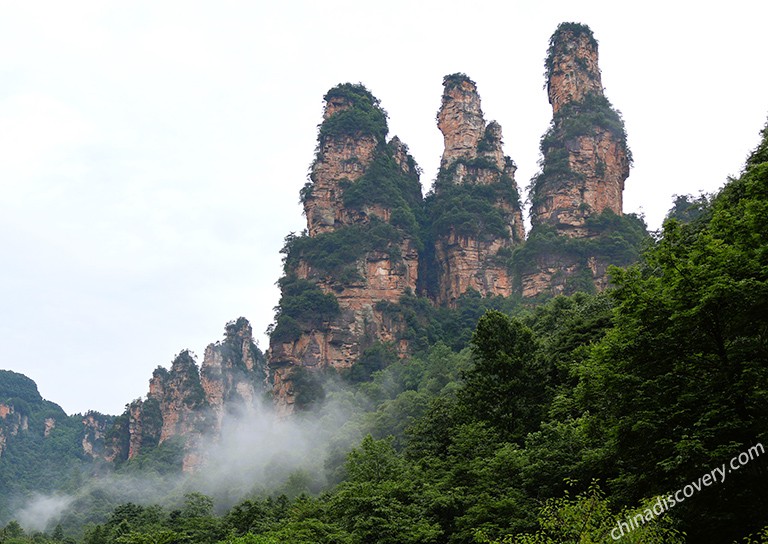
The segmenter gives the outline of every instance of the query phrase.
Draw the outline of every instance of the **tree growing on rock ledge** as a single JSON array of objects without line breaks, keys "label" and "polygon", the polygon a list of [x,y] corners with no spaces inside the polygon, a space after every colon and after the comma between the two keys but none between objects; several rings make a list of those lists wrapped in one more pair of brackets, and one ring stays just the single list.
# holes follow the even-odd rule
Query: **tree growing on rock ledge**
[{"label": "tree growing on rock ledge", "polygon": [[383,314],[379,303],[396,303],[402,296],[416,291],[419,269],[419,253],[423,246],[420,234],[422,200],[419,170],[405,145],[396,136],[387,141],[387,117],[378,100],[363,85],[346,83],[335,87],[326,93],[323,121],[319,127],[316,154],[309,181],[301,192],[308,229],[300,235],[288,235],[284,249],[284,275],[279,282],[281,297],[271,332],[269,365],[278,406],[285,411],[314,405],[319,373],[327,368],[348,372],[367,349],[379,342],[392,343],[398,353],[405,354],[407,343],[395,341],[404,325],[401,319]]},{"label": "tree growing on rock ledge", "polygon": [[545,64],[546,87],[553,114],[551,125],[541,140],[541,170],[532,180],[530,190],[532,231],[525,245],[513,256],[512,265],[521,283],[520,288],[524,297],[601,289],[608,284],[607,268],[609,264],[626,265],[636,261],[647,230],[641,218],[623,214],[623,192],[632,159],[622,118],[604,95],[598,61],[598,44],[589,27],[576,23],[562,23],[552,35]]}]

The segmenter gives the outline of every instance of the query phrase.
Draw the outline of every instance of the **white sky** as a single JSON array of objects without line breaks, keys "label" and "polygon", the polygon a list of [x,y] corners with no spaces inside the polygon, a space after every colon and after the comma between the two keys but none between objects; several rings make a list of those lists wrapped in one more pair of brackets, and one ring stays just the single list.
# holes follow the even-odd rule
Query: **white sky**
[{"label": "white sky", "polygon": [[0,2],[0,366],[33,377],[45,397],[59,403],[70,413],[93,409],[118,414],[126,403],[146,393],[151,371],[186,347],[201,355],[207,343],[220,339],[225,323],[242,315],[250,319],[262,341],[278,299],[279,251],[285,234],[305,227],[297,197],[311,163],[324,92],[339,82],[363,82],[390,113],[390,135],[400,135],[424,170],[425,192],[435,177],[443,141],[435,123],[445,73],[465,72],[477,82],[487,120],[496,119],[503,126],[506,152],[518,163],[518,184],[524,189],[537,169],[539,139],[552,117],[543,86],[543,62],[549,38],[560,21],[588,23],[600,44],[600,62],[607,96],[624,115],[635,162],[625,193],[625,211],[644,212],[651,228],[658,228],[673,195],[714,190],[739,171],[768,115],[768,72],[765,68],[766,2],[731,1],[708,8],[700,2],[499,2],[411,1],[236,2],[232,1]]}]

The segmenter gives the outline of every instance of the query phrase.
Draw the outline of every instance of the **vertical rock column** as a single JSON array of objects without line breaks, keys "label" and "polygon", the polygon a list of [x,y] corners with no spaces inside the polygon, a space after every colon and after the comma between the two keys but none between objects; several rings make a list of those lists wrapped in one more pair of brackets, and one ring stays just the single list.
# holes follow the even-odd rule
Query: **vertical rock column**
[{"label": "vertical rock column", "polygon": [[[297,383],[314,379],[306,375],[328,368],[339,370],[352,368],[367,347],[377,342],[394,342],[402,325],[382,313],[379,303],[396,302],[406,293],[416,291],[419,266],[419,244],[416,217],[421,207],[421,193],[417,168],[405,145],[396,137],[387,141],[386,115],[373,95],[361,85],[342,84],[326,93],[323,121],[319,128],[317,155],[302,196],[307,223],[307,232],[289,241],[285,249],[284,277],[280,281],[282,295],[270,341],[269,368],[276,405],[287,414],[308,401],[302,394],[310,387],[297,387]],[[408,349],[406,344],[395,346],[402,354]]]},{"label": "vertical rock column", "polygon": [[253,341],[251,325],[244,317],[226,324],[224,340],[208,346],[200,369],[192,354],[185,350],[175,357],[169,370],[159,366],[153,373],[146,398],[136,400],[128,405],[124,414],[114,420],[96,413],[88,413],[83,420],[84,430],[83,449],[86,454],[109,461],[129,460],[175,438],[183,449],[182,467],[184,471],[195,470],[204,459],[200,456],[203,437],[209,440],[217,440],[225,413],[238,413],[258,402],[266,387],[266,364],[264,356]]},{"label": "vertical rock column", "polygon": [[630,159],[623,123],[604,95],[598,63],[597,43],[587,26],[564,22],[552,36],[547,62],[549,101],[553,109],[553,123],[542,141],[543,167],[533,186],[531,220],[533,226],[547,225],[555,228],[559,234],[574,237],[590,236],[586,223],[587,218],[609,210],[621,216],[624,183],[629,174]]},{"label": "vertical rock column", "polygon": [[464,293],[472,289],[484,296],[511,295],[514,287],[506,262],[512,248],[524,240],[524,229],[517,185],[514,179],[516,167],[513,161],[503,153],[501,127],[494,120],[486,125],[475,83],[463,74],[445,76],[442,103],[437,117],[438,126],[443,134],[445,147],[433,198],[429,205],[435,248],[436,286],[431,287],[437,303],[451,305]]},{"label": "vertical rock column", "polygon": [[[310,180],[302,196],[307,223],[308,234],[313,237],[323,233],[333,231],[339,226],[349,222],[349,218],[345,216],[346,209],[343,202],[343,184],[355,182],[366,172],[379,142],[375,134],[356,133],[352,131],[335,134],[331,134],[320,138],[317,157],[311,168]],[[329,121],[334,115],[342,113],[354,107],[354,101],[348,97],[331,95],[327,98],[323,117],[324,123]]]},{"label": "vertical rock column", "polygon": [[[596,239],[606,234],[605,225],[622,223],[614,216],[621,216],[624,184],[628,176],[631,160],[622,119],[604,95],[599,67],[597,43],[589,27],[574,23],[562,23],[552,36],[546,62],[548,98],[553,110],[553,121],[541,141],[542,169],[533,181],[531,196],[531,217],[532,229],[526,249],[527,263],[516,263],[521,277],[521,290],[524,297],[533,297],[542,293],[559,294],[578,290],[603,289],[607,284],[607,264],[621,264],[593,251],[591,255],[579,240]],[[552,235],[571,239],[558,244],[553,241]],[[595,220],[602,215],[603,223]]]}]

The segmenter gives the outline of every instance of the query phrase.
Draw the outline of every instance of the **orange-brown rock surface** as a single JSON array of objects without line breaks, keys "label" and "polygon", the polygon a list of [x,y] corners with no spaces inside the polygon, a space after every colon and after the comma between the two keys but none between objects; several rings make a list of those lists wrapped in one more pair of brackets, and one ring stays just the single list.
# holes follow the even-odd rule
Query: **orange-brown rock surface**
[{"label": "orange-brown rock surface", "polygon": [[553,111],[552,125],[542,141],[543,169],[533,188],[531,217],[532,225],[550,225],[563,235],[575,237],[590,236],[585,220],[608,209],[621,216],[624,184],[629,174],[630,157],[621,119],[604,96],[599,68],[597,44],[590,30],[582,25],[563,24],[552,37],[548,61],[548,92]]},{"label": "orange-brown rock surface", "polygon": [[604,259],[594,256],[588,257],[585,263],[581,258],[568,255],[555,253],[549,253],[537,258],[530,273],[526,273],[521,276],[521,293],[524,298],[531,298],[543,293],[547,293],[551,295],[572,294],[573,290],[569,284],[573,282],[573,278],[581,273],[594,285],[596,290],[600,291],[608,287],[608,279],[607,270],[610,263]]},{"label": "orange-brown rock surface", "polygon": [[356,137],[346,135],[334,138],[329,138],[320,145],[320,158],[314,163],[311,174],[311,195],[304,200],[304,205],[308,231],[311,236],[331,231],[337,226],[348,222],[345,212],[347,211],[342,200],[343,191],[340,185],[342,181],[353,182],[359,179],[365,172],[372,159],[378,143],[374,137],[368,135]]},{"label": "orange-brown rock surface", "polygon": [[[302,194],[308,230],[300,239],[301,247],[311,249],[313,244],[328,243],[329,249],[350,254],[344,265],[329,269],[327,263],[316,264],[317,251],[313,259],[296,245],[287,250],[285,272],[288,283],[284,283],[282,305],[290,306],[289,296],[301,297],[302,293],[290,294],[288,285],[302,285],[304,290],[316,290],[332,300],[337,309],[333,316],[319,321],[309,315],[279,316],[270,344],[269,359],[270,376],[277,405],[285,414],[291,412],[296,399],[293,376],[297,368],[317,371],[328,368],[345,369],[354,365],[365,349],[375,342],[394,342],[401,324],[384,315],[376,306],[382,302],[396,302],[406,293],[416,291],[419,271],[419,251],[411,205],[420,205],[421,197],[417,168],[405,145],[396,137],[386,142],[386,117],[377,100],[362,86],[345,84],[333,89],[327,94],[316,157],[308,183]],[[291,334],[282,334],[289,317],[296,330]],[[339,244],[350,244],[356,247],[342,247],[327,241],[335,236]],[[398,344],[397,349],[404,353],[406,344]],[[374,237],[376,242],[365,248]]]},{"label": "orange-brown rock surface", "polygon": [[148,449],[172,439],[178,440],[183,449],[183,468],[188,471],[199,465],[201,459],[198,450],[202,436],[215,440],[226,410],[239,411],[243,404],[251,406],[258,401],[265,387],[266,374],[264,357],[253,342],[252,329],[247,320],[241,318],[226,325],[224,341],[208,345],[201,368],[189,351],[182,351],[174,360],[170,369],[159,367],[154,371],[146,398],[133,401],[126,409],[126,413],[110,425],[104,421],[104,417],[94,413],[89,414],[82,420],[86,430],[83,440],[83,449],[89,455],[111,461],[119,459],[132,459]]},{"label": "orange-brown rock surface", "polygon": [[589,94],[603,94],[603,89],[598,61],[597,43],[590,31],[581,25],[566,24],[561,26],[551,39],[547,62],[548,78],[547,86],[549,102],[552,106],[554,115],[558,113],[563,106],[575,102],[580,102]]},{"label": "orange-brown rock surface", "polygon": [[[555,234],[573,239],[594,239],[603,233],[590,221],[605,213],[621,216],[623,212],[623,192],[631,161],[621,117],[604,96],[598,60],[597,43],[588,27],[573,23],[564,23],[553,33],[547,60],[549,102],[553,109],[553,121],[541,144],[543,159],[541,172],[534,180],[531,198],[532,236],[548,228]],[[524,297],[532,297],[544,293],[557,294],[570,291],[567,286],[577,274],[582,280],[587,278],[599,290],[607,285],[606,269],[609,262],[598,255],[586,256],[568,252],[561,249],[537,254],[521,270],[521,291]]]},{"label": "orange-brown rock surface", "polygon": [[444,90],[441,106],[437,116],[438,126],[444,137],[444,150],[441,162],[441,168],[447,168],[459,159],[472,159],[477,157],[477,147],[485,132],[486,125],[481,108],[480,98],[475,83],[468,78],[456,75],[446,77],[444,81]]},{"label": "orange-brown rock surface", "polygon": [[625,146],[610,130],[598,129],[593,134],[577,137],[566,142],[566,148],[568,152],[568,166],[573,174],[575,182],[555,185],[538,196],[542,200],[535,205],[533,215],[536,224],[546,223],[552,225],[561,233],[567,236],[584,237],[590,234],[585,225],[587,218],[601,213],[607,209],[618,215],[622,214],[624,182],[629,173],[629,163]]},{"label": "orange-brown rock surface", "polygon": [[216,431],[220,430],[222,419],[229,409],[238,410],[244,406],[253,406],[259,401],[266,386],[266,372],[264,356],[255,344],[251,324],[243,317],[228,324],[225,329],[225,340],[211,345],[206,348],[200,372],[200,381],[206,402],[212,417],[211,423]]},{"label": "orange-brown rock surface", "polygon": [[[502,256],[524,240],[525,235],[517,187],[514,177],[516,167],[513,161],[503,153],[501,126],[494,121],[486,125],[475,83],[461,73],[444,78],[444,90],[441,107],[438,113],[438,126],[444,137],[445,146],[433,202],[433,209],[441,211],[432,220],[439,225],[434,242],[437,283],[435,297],[439,304],[451,304],[466,291],[473,290],[484,296],[510,296],[515,286]],[[461,219],[464,205],[474,207],[480,204],[488,209],[471,209],[475,215],[468,226],[466,219]],[[475,194],[458,193],[456,185],[485,186]],[[496,215],[503,224],[492,228],[484,228],[485,216]],[[453,204],[440,203],[449,199]]]}]

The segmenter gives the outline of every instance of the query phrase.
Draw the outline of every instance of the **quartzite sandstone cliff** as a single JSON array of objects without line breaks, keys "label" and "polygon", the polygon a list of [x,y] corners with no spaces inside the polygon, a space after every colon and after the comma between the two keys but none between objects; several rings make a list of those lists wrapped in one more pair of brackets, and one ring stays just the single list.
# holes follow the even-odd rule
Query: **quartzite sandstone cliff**
[{"label": "quartzite sandstone cliff", "polygon": [[202,437],[216,439],[224,415],[228,410],[237,411],[258,401],[264,393],[266,384],[265,357],[253,342],[251,325],[243,317],[226,325],[224,340],[208,346],[200,368],[190,351],[182,351],[174,360],[169,370],[159,366],[153,373],[146,399],[138,399],[128,405],[124,414],[115,419],[95,413],[89,413],[83,418],[84,434],[82,445],[85,453],[110,462],[130,459],[172,439],[183,449],[183,470],[191,470],[200,463],[199,451]]},{"label": "quartzite sandstone cliff", "polygon": [[[608,264],[625,264],[635,253],[632,244],[645,232],[642,223],[622,224],[622,193],[631,162],[622,120],[604,96],[595,40],[587,26],[564,22],[552,37],[547,59],[547,90],[553,110],[552,126],[542,140],[542,170],[532,183],[532,231],[526,241],[514,163],[503,151],[500,124],[484,120],[476,84],[464,74],[447,75],[437,121],[444,138],[444,150],[433,192],[422,201],[415,164],[400,140],[386,141],[386,118],[377,101],[362,85],[341,84],[325,95],[325,108],[310,180],[301,193],[308,227],[304,234],[287,239],[281,301],[272,333],[268,361],[276,404],[287,413],[301,403],[295,383],[311,381],[311,375],[326,368],[349,369],[376,343],[388,344],[402,357],[410,349],[398,303],[405,296],[422,296],[435,305],[452,307],[465,295],[530,297],[606,287]],[[600,240],[623,229],[635,236],[622,252],[600,250]]]},{"label": "quartzite sandstone cliff", "polygon": [[[444,152],[431,206],[433,210],[440,210],[430,218],[435,228],[434,251],[437,286],[435,297],[437,303],[451,305],[463,294],[472,290],[484,296],[508,296],[513,294],[514,287],[509,268],[501,256],[523,242],[525,236],[518,190],[514,177],[516,167],[513,161],[503,153],[501,126],[494,121],[487,124],[484,119],[476,84],[462,73],[445,77],[441,108],[438,113],[438,126],[444,137]],[[498,224],[491,224],[489,220],[496,220]]]},{"label": "quartzite sandstone cliff", "polygon": [[[269,361],[274,394],[282,411],[289,412],[297,401],[292,377],[298,368],[316,371],[327,368],[344,369],[351,367],[374,341],[395,342],[401,324],[385,316],[376,305],[382,302],[396,302],[403,294],[416,291],[419,268],[416,223],[412,208],[422,201],[417,169],[404,144],[396,137],[386,141],[386,117],[377,100],[363,86],[346,84],[332,89],[325,97],[325,110],[319,136],[317,156],[311,170],[310,181],[302,194],[308,231],[286,247],[285,276],[281,284],[283,289],[282,310],[271,338]],[[311,305],[312,295],[334,308],[322,320],[310,315],[316,308],[304,308],[291,312],[294,305]],[[339,251],[339,258],[329,263],[328,252]],[[397,345],[404,354],[406,345]]]},{"label": "quartzite sandstone cliff", "polygon": [[588,217],[610,210],[617,215],[621,215],[624,183],[629,174],[630,159],[620,118],[604,97],[598,61],[597,43],[588,28],[573,24],[561,26],[552,38],[547,64],[549,77],[547,84],[549,99],[553,109],[552,125],[542,141],[543,169],[533,188],[531,217],[532,225],[550,225],[566,236],[580,237],[589,236],[589,231],[585,224]]},{"label": "quartzite sandstone cliff", "polygon": [[[597,42],[588,28],[580,24],[567,23],[560,26],[551,39],[547,62],[549,100],[553,110],[552,124],[540,143],[543,159],[541,172],[534,181],[531,194],[532,238],[549,228],[555,235],[576,239],[595,239],[603,233],[596,227],[596,219],[603,214],[622,216],[622,196],[631,161],[622,120],[604,96],[598,60]],[[533,262],[527,263],[521,276],[521,292],[524,297],[532,297],[544,293],[556,294],[573,291],[568,285],[575,277],[580,277],[579,289],[591,281],[599,290],[608,285],[606,271],[609,264],[625,264],[617,262],[612,263],[602,255],[575,251],[575,241],[569,249],[563,250],[564,243],[559,248],[533,254]]]}]

